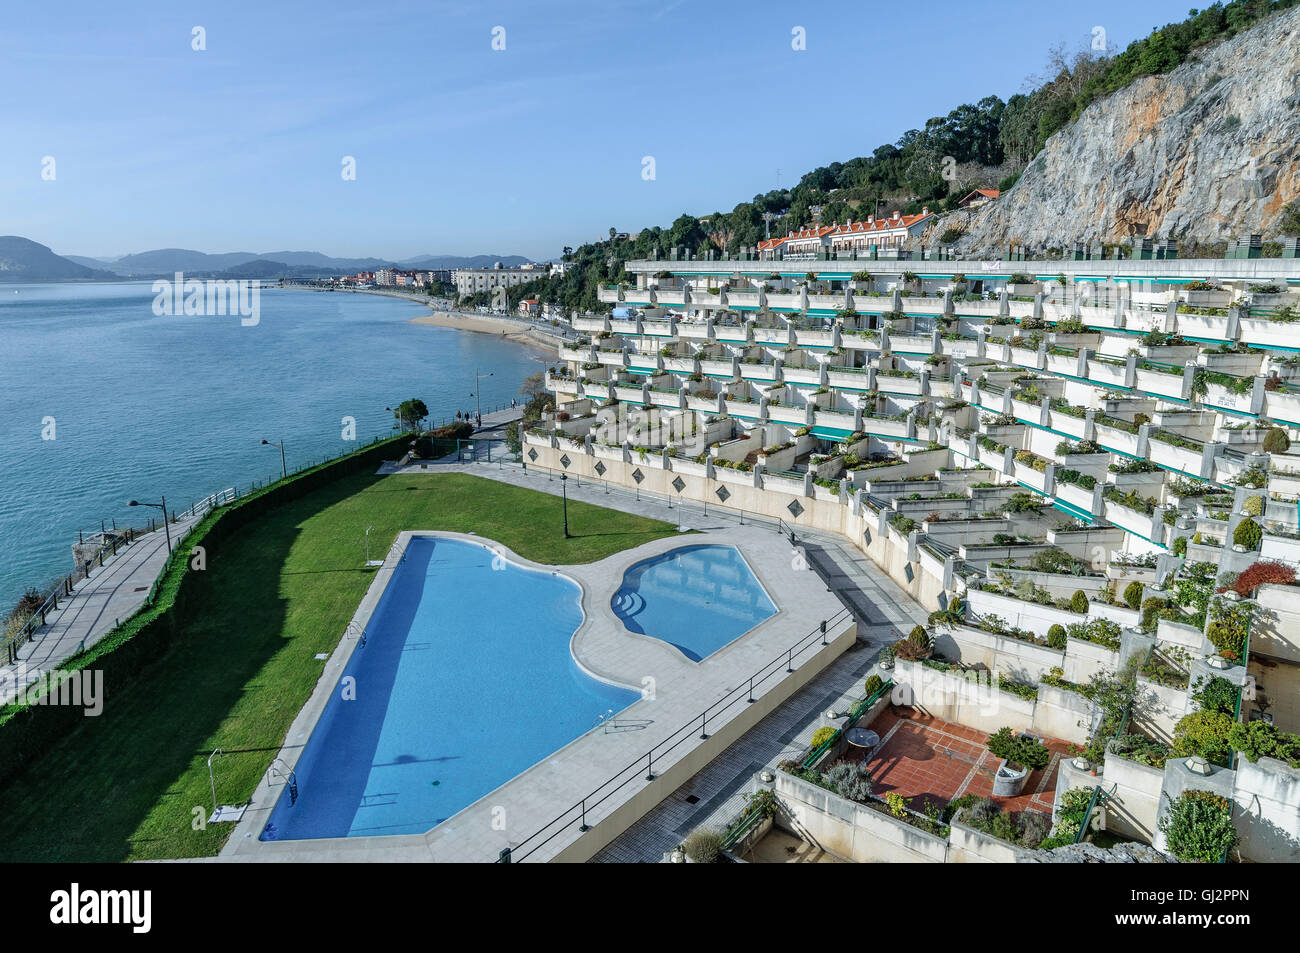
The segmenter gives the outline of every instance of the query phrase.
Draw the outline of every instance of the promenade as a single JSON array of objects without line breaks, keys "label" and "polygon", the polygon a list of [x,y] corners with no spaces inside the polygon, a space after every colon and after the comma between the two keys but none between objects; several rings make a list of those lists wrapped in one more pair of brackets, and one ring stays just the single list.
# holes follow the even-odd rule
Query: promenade
[{"label": "promenade", "polygon": [[[0,703],[8,703],[25,687],[78,652],[93,646],[118,624],[141,607],[165,563],[168,555],[166,533],[161,529],[141,535],[91,571],[47,618],[46,624],[35,632],[33,639],[19,648],[17,662],[0,666]],[[169,528],[173,546],[177,545],[189,530],[207,511],[178,518]]]}]

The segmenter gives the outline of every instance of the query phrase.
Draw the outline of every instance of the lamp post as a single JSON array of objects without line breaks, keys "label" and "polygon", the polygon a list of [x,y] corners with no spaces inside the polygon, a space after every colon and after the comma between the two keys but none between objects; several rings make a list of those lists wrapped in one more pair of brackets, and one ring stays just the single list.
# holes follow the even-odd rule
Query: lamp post
[{"label": "lamp post", "polygon": [[476,367],[475,376],[475,390],[472,395],[476,401],[476,420],[481,421],[480,381],[483,376],[489,377],[493,376],[493,371],[486,375],[482,375]]},{"label": "lamp post", "polygon": [[564,516],[564,539],[570,538],[567,521],[567,474],[561,474],[560,479],[562,487],[563,510]]},{"label": "lamp post", "polygon": [[287,478],[287,467],[285,462],[284,443],[274,443],[264,439],[260,441],[262,445],[269,445],[280,449],[282,460],[282,476]]},{"label": "lamp post", "polygon": [[165,496],[163,496],[160,503],[152,503],[133,500],[128,501],[127,505],[132,507],[139,506],[145,506],[162,509],[163,520],[168,551],[170,553],[172,548],[170,540],[170,535],[166,510],[165,505]]}]

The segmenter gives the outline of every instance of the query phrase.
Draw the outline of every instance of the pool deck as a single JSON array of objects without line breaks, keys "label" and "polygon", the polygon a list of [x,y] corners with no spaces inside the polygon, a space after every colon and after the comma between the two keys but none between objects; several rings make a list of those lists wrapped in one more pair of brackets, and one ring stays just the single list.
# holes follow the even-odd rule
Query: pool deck
[{"label": "pool deck", "polygon": [[[478,537],[416,530],[413,534],[468,539],[487,544],[520,565],[566,574],[581,586],[584,620],[570,642],[577,663],[593,675],[643,693],[608,726],[594,728],[425,834],[262,842],[257,839],[284,787],[264,776],[220,856],[220,861],[411,861],[492,862],[508,847],[518,861],[582,861],[591,857],[845,651],[856,640],[856,625],[835,596],[784,539],[761,527],[718,525],[701,532],[660,539],[589,564],[555,567],[532,563],[496,542]],[[694,663],[666,642],[626,630],[609,605],[631,565],[677,548],[705,544],[736,546],[777,606],[777,613],[703,661]],[[312,695],[292,725],[276,763],[285,774],[294,767],[352,651],[362,650],[356,637],[341,639]],[[413,532],[405,532],[389,555],[354,616],[361,629],[367,624]],[[667,739],[680,739],[670,750],[654,757],[654,779],[646,781],[647,753]],[[735,701],[710,716],[701,729],[681,734],[685,725],[700,725],[702,711],[730,695]],[[575,805],[615,776],[619,780],[587,804],[584,833]],[[825,641],[801,642],[825,620],[834,620]],[[793,674],[786,673],[785,653],[797,644],[810,647],[792,661]],[[749,677],[759,671],[772,674],[754,685],[751,704],[747,701]],[[526,673],[503,672],[503,677],[526,677]]]}]

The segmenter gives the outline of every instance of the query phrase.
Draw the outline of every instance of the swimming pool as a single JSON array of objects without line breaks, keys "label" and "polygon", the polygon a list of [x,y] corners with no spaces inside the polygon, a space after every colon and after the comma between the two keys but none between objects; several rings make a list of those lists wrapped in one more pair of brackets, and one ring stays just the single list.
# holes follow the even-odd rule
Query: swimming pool
[{"label": "swimming pool", "polygon": [[723,545],[701,545],[680,548],[638,563],[628,569],[612,601],[613,611],[630,631],[652,636],[675,646],[692,661],[701,661],[775,613],[777,609],[737,548]]},{"label": "swimming pool", "polygon": [[260,839],[269,840],[424,833],[589,730],[599,715],[628,707],[640,694],[590,678],[574,663],[568,642],[582,620],[580,587],[566,576],[516,565],[478,543],[441,537],[414,536],[367,626],[366,645],[356,647],[296,765],[297,800],[283,788]]}]

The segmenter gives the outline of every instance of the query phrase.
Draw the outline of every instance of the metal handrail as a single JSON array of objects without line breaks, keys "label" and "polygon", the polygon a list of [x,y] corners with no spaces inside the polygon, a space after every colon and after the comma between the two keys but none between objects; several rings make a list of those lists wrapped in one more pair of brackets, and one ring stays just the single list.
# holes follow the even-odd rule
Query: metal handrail
[{"label": "metal handrail", "polygon": [[[717,716],[747,695],[746,703],[754,701],[754,688],[776,675],[792,674],[794,660],[816,643],[819,648],[829,628],[853,617],[848,609],[842,609],[839,613],[798,640],[785,652],[750,675],[745,683],[734,689],[690,719],[675,731],[562,812],[553,820],[511,847],[504,849],[496,862],[509,863],[526,859],[568,829],[570,823],[577,822],[583,830],[587,828],[585,816],[588,810],[602,804],[627,785],[642,777],[640,772],[643,766],[647,772],[643,779],[647,782],[655,780],[654,761],[668,754],[688,739],[698,739],[707,728],[708,718]],[[526,853],[518,854],[520,848],[535,841]],[[552,828],[556,829],[540,840],[535,840]],[[784,672],[779,668],[784,663]]]}]

